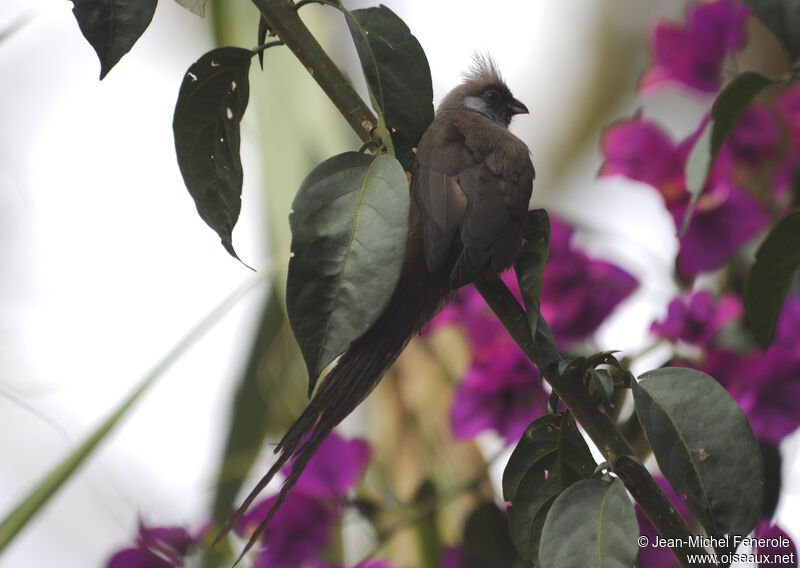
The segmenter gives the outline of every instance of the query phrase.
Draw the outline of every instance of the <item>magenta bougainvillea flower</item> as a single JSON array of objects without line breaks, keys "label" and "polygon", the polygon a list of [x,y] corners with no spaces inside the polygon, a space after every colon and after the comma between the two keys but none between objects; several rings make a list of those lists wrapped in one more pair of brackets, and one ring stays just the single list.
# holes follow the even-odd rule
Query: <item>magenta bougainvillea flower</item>
[{"label": "magenta bougainvillea flower", "polygon": [[730,0],[692,4],[688,9],[685,25],[665,20],[658,21],[651,36],[652,65],[645,73],[640,84],[640,92],[652,93],[668,85],[675,84],[702,93],[714,93],[720,88],[722,66],[727,56],[743,47],[745,43],[745,23],[750,13],[742,3]]},{"label": "magenta bougainvillea flower", "polygon": [[505,348],[512,342],[506,338],[498,347],[498,352],[494,357],[487,351],[487,359],[472,364],[457,388],[451,408],[450,421],[454,436],[458,439],[471,438],[481,432],[491,430],[496,432],[509,443],[514,443],[521,437],[529,423],[544,411],[548,395],[539,385],[537,370],[513,343],[515,353],[507,353]]},{"label": "magenta bougainvillea flower", "polygon": [[676,268],[678,275],[685,279],[690,279],[700,273],[718,268],[726,263],[734,253],[768,227],[769,217],[755,199],[731,183],[719,182],[706,187],[698,200],[686,232],[679,237],[679,249],[676,261]]},{"label": "magenta bougainvillea flower", "polygon": [[[254,562],[255,568],[282,568],[286,566],[299,566],[315,560],[330,540],[331,532],[342,513],[341,498],[358,483],[367,465],[369,456],[369,446],[361,439],[346,439],[332,431],[309,462],[303,474],[260,538],[260,548],[256,551]],[[236,527],[238,533],[246,536],[258,526],[272,506],[277,496],[272,496],[254,505],[239,520]]]},{"label": "magenta bougainvillea flower", "polygon": [[766,352],[757,351],[746,360],[746,364],[736,376],[736,381],[729,389],[739,401],[748,416],[754,432],[761,438],[776,444],[800,427],[800,416],[797,405],[800,395],[800,350],[800,295],[787,300],[781,313],[773,342]]},{"label": "magenta bougainvillea flower", "polygon": [[[733,165],[738,168],[745,166],[751,167],[764,161],[775,157],[779,148],[781,134],[779,126],[774,117],[763,104],[753,103],[738,118],[735,127],[726,140],[717,161],[724,160],[726,167]],[[732,173],[728,173],[728,177],[732,177]]]},{"label": "magenta bougainvillea flower", "polygon": [[[363,474],[369,459],[369,445],[362,439],[346,439],[333,431],[323,442],[306,467],[297,482],[293,490],[312,497],[336,499],[345,494],[356,485]],[[287,476],[294,462],[292,461],[281,470]]]},{"label": "magenta bougainvillea flower", "polygon": [[684,193],[684,166],[685,158],[667,133],[653,122],[649,121],[639,112],[631,118],[618,121],[608,126],[603,133],[601,145],[604,159],[599,175],[604,176],[621,175],[630,179],[645,183],[659,190],[665,202],[669,202],[672,195]]},{"label": "magenta bougainvillea flower", "polygon": [[637,288],[638,282],[632,275],[612,263],[591,258],[574,244],[572,228],[556,218],[551,218],[551,235],[550,254],[544,275],[540,310],[548,323],[559,346],[563,348],[590,336],[625,298]]},{"label": "magenta bougainvillea flower", "polygon": [[439,559],[438,568],[464,568],[463,555],[460,548],[452,547],[446,547],[442,549]]},{"label": "magenta bougainvillea flower", "polygon": [[105,568],[175,568],[184,566],[184,558],[197,543],[202,535],[193,536],[182,527],[148,527],[140,520],[135,546],[117,551],[108,561]]},{"label": "magenta bougainvillea flower", "polygon": [[738,297],[733,294],[726,294],[716,300],[712,293],[706,290],[699,290],[684,296],[676,298],[670,302],[665,319],[654,322],[651,326],[651,332],[660,337],[674,341],[681,341],[705,347],[709,346],[720,330],[728,323],[742,315],[743,309],[741,302]]},{"label": "magenta bougainvillea flower", "polygon": [[[754,156],[762,156],[775,151],[777,140],[772,129],[766,135],[756,134],[754,125],[763,123],[767,116],[758,109],[747,111],[734,128],[729,140],[722,148],[698,200],[686,232],[679,236],[679,250],[676,262],[676,270],[683,279],[690,279],[702,272],[718,268],[727,262],[733,254],[767,227],[769,219],[761,204],[736,184],[734,176],[740,166],[751,162]],[[603,136],[602,147],[605,159],[600,171],[601,176],[620,175],[651,185],[659,191],[677,229],[681,228],[690,202],[690,195],[685,185],[684,166],[689,153],[706,122],[690,136],[679,144],[674,144],[663,130],[637,114],[631,119],[618,122],[609,126]]]},{"label": "magenta bougainvillea flower", "polygon": [[[301,566],[316,558],[329,542],[333,527],[340,514],[339,508],[333,503],[327,502],[292,491],[288,495],[260,539],[260,547],[253,561],[256,568],[283,568],[289,566]],[[250,508],[237,522],[236,531],[245,536],[251,533],[261,522],[278,497],[272,496]]]}]

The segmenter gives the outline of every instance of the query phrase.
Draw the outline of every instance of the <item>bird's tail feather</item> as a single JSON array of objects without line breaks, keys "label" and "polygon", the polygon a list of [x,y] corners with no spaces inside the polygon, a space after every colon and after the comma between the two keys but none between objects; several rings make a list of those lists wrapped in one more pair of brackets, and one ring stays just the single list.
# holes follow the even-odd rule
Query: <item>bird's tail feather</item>
[{"label": "bird's tail feather", "polygon": [[448,273],[428,274],[428,279],[419,275],[427,273],[422,255],[416,253],[415,247],[410,246],[399,283],[387,307],[372,326],[359,339],[355,340],[323,381],[307,407],[286,433],[275,449],[279,457],[229,520],[217,540],[224,536],[281,468],[293,458],[294,462],[277,498],[264,519],[252,534],[240,557],[244,556],[257,540],[299,478],[308,462],[330,432],[361,403],[375,387],[409,341],[443,306],[449,290]]}]

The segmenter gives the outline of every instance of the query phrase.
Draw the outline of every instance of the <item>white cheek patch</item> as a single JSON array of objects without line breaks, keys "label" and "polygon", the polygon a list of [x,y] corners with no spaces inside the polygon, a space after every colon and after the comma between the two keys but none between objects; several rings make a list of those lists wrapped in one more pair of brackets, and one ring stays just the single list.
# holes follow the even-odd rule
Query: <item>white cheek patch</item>
[{"label": "white cheek patch", "polygon": [[491,116],[487,103],[482,98],[474,96],[468,96],[463,99],[463,105],[464,107],[478,112],[487,116]]}]

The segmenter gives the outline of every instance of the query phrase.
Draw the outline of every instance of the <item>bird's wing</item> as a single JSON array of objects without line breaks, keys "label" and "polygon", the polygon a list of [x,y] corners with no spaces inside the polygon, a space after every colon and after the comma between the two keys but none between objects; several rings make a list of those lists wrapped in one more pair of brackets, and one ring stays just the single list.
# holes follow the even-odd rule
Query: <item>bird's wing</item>
[{"label": "bird's wing", "polygon": [[455,241],[460,244],[461,251],[451,272],[451,286],[457,288],[473,280],[490,265],[496,272],[509,267],[520,245],[524,219],[530,197],[534,173],[526,145],[507,131],[468,112],[464,115],[433,124],[426,133],[419,147],[412,184],[412,196],[421,212],[421,223],[426,263],[432,273],[441,269],[450,257]]},{"label": "bird's wing", "polygon": [[509,267],[521,245],[523,227],[532,189],[534,173],[527,148],[521,141],[506,131],[499,131],[495,142],[476,167],[470,169],[460,175],[460,184],[467,196],[468,204],[460,229],[459,236],[463,250],[451,273],[451,285],[459,287],[473,280],[489,266],[494,272],[499,272]]},{"label": "bird's wing", "polygon": [[418,148],[411,184],[411,194],[419,212],[427,268],[431,272],[437,272],[442,269],[450,255],[453,242],[467,207],[467,198],[458,181],[458,174],[475,166],[476,162],[464,144],[463,136],[453,123],[434,122],[427,130]]}]

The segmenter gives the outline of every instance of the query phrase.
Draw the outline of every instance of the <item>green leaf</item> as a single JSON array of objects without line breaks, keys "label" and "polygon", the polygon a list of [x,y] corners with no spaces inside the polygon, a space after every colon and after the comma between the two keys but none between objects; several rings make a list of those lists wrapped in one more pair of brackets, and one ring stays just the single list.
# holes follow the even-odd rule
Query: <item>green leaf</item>
[{"label": "green leaf", "polygon": [[465,525],[462,548],[464,568],[525,568],[528,564],[518,556],[509,537],[507,522],[505,516],[494,502],[485,502],[477,507],[469,516]]},{"label": "green leaf", "polygon": [[152,370],[109,417],[79,446],[42,479],[39,483],[0,523],[0,552],[4,549],[32,518],[93,453],[96,448],[111,432],[121,419],[127,415],[134,405],[179,358],[210,329],[248,292],[263,281],[263,276],[259,275],[236,290],[189,332]]},{"label": "green leaf", "polygon": [[748,6],[754,16],[758,18],[781,42],[787,51],[792,61],[796,60],[800,54],[800,0],[743,0],[744,4]]},{"label": "green leaf", "polygon": [[299,350],[292,334],[283,308],[278,286],[273,285],[268,295],[245,369],[233,397],[228,433],[217,481],[217,488],[212,510],[212,519],[222,527],[228,518],[239,490],[262,448],[266,435],[276,422],[292,423],[292,415],[284,408],[287,390],[300,382],[304,371]]},{"label": "green leaf", "polygon": [[614,405],[613,401],[614,389],[614,379],[608,371],[604,369],[591,370],[591,383],[594,388],[601,398],[602,404],[608,413],[612,410]]},{"label": "green leaf", "polygon": [[579,480],[590,478],[596,465],[590,450],[569,413],[565,413],[560,416],[546,415],[534,421],[527,429],[511,456],[503,474],[503,499],[509,504],[508,515],[511,538],[519,553],[530,562],[537,562],[542,530],[547,513],[555,499],[563,490]]},{"label": "green leaf", "polygon": [[677,494],[684,495],[688,506],[710,535],[719,536],[726,534],[745,535],[754,527],[762,508],[763,486],[763,468],[760,450],[745,415],[729,393],[711,376],[689,368],[662,368],[642,375],[638,383],[634,381],[632,387],[636,412],[661,470]]},{"label": "green leaf", "polygon": [[696,141],[688,157],[685,168],[686,186],[692,197],[690,204],[685,215],[681,232],[685,232],[695,205],[700,195],[720,149],[741,115],[750,105],[758,94],[767,87],[776,83],[776,80],[754,72],[745,72],[736,76],[720,93],[715,100],[712,110],[712,118]]},{"label": "green leaf", "polygon": [[157,0],[73,0],[73,13],[84,36],[96,52],[101,64],[101,81],[114,66],[133,46],[150,24],[157,4]]},{"label": "green leaf", "polygon": [[540,312],[538,318],[538,322],[534,338],[534,361],[538,368],[544,371],[553,364],[561,360],[561,356],[558,350],[557,344],[548,324]]},{"label": "green leaf", "polygon": [[544,209],[528,211],[523,236],[525,242],[514,260],[514,269],[522,295],[529,326],[532,334],[535,338],[538,325],[541,292],[544,272],[549,253],[550,229],[549,216]]},{"label": "green leaf", "polygon": [[386,6],[374,7],[344,12],[364,73],[377,112],[382,115],[390,132],[396,156],[406,170],[410,170],[414,162],[414,149],[433,118],[433,93],[429,65],[423,49],[404,22]]},{"label": "green leaf", "polygon": [[794,275],[800,266],[800,210],[794,210],[774,225],[756,253],[756,259],[747,276],[743,295],[744,305],[751,328],[759,344],[766,350],[771,344],[779,315]]},{"label": "green leaf", "polygon": [[201,17],[205,17],[205,12],[207,0],[176,0],[176,2],[191,12]]},{"label": "green leaf", "polygon": [[240,212],[243,174],[240,156],[240,122],[247,107],[249,96],[249,82],[248,73],[253,52],[242,48],[224,47],[209,51],[189,68],[181,84],[173,120],[173,129],[178,163],[186,186],[202,219],[220,236],[223,246],[233,257],[238,258],[232,244],[232,231]]},{"label": "green leaf", "polygon": [[302,183],[294,201],[290,222],[292,234],[292,254],[287,281],[286,302],[291,325],[305,359],[309,374],[309,393],[311,393],[322,370],[368,329],[385,308],[396,286],[404,257],[408,231],[409,194],[407,177],[398,161],[386,154],[374,156],[348,152],[329,159],[315,168]]},{"label": "green leaf", "polygon": [[542,533],[542,543],[539,557],[542,568],[628,568],[635,566],[638,549],[636,541],[639,531],[634,509],[623,484],[619,479],[609,482],[602,479],[587,479],[572,485],[555,500],[547,516]]}]

